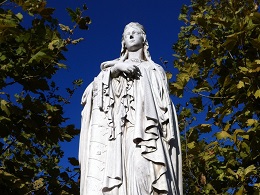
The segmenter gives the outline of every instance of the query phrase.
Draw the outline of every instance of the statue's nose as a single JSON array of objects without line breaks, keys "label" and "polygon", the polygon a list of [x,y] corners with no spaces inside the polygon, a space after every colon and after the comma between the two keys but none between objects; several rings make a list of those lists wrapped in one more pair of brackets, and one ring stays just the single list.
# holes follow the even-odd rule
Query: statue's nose
[{"label": "statue's nose", "polygon": [[130,35],[130,39],[133,39],[134,38],[133,35]]}]

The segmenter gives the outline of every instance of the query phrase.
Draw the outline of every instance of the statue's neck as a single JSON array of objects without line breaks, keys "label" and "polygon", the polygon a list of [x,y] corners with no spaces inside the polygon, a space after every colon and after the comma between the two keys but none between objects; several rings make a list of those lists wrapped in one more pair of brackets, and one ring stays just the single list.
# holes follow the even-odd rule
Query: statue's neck
[{"label": "statue's neck", "polygon": [[136,51],[128,51],[128,58],[129,60],[134,59],[144,60],[143,52],[143,48],[140,49]]}]

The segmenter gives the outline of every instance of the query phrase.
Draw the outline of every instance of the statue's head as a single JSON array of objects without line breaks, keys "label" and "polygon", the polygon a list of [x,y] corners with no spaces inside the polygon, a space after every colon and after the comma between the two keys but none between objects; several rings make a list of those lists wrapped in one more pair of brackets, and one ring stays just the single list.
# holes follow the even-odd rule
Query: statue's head
[{"label": "statue's head", "polygon": [[[136,22],[131,22],[125,26],[124,31],[122,37],[122,43],[121,56],[123,56],[127,51],[136,50],[143,48],[144,50],[144,56],[145,58],[149,57],[145,54],[147,53],[149,56],[148,47],[148,42],[146,38],[146,35],[144,27],[140,24]],[[136,39],[133,41],[131,41],[131,39]]]}]

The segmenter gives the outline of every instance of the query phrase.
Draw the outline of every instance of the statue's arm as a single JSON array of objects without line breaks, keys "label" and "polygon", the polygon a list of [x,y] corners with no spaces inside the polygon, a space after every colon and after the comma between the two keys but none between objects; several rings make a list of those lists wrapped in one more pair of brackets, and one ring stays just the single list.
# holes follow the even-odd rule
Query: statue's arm
[{"label": "statue's arm", "polygon": [[165,85],[168,91],[169,91],[169,83],[167,78],[166,73],[162,66],[161,66],[157,64],[155,65],[157,65],[157,69],[160,73],[163,84]]},{"label": "statue's arm", "polygon": [[80,104],[84,106],[87,102],[88,96],[92,95],[90,96],[92,96],[93,86],[93,82],[91,82],[87,87],[84,92],[82,96],[81,102],[82,103]]},{"label": "statue's arm", "polygon": [[101,64],[101,70],[111,69],[110,70],[110,74],[112,78],[116,78],[117,77],[122,73],[127,77],[132,77],[133,74],[135,74],[139,73],[139,71],[138,67],[131,63],[124,62],[127,56],[127,52],[125,55],[120,57],[120,58],[110,61],[106,61]]}]

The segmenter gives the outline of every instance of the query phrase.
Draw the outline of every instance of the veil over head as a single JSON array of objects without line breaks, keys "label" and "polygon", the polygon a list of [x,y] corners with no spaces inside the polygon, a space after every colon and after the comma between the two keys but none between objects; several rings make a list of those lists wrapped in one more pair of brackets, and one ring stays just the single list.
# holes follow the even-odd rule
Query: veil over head
[{"label": "veil over head", "polygon": [[143,25],[142,25],[137,22],[131,22],[125,26],[124,31],[122,35],[121,48],[120,57],[116,59],[111,61],[107,61],[103,62],[100,66],[101,70],[103,70],[107,68],[112,66],[119,61],[126,61],[124,60],[128,59],[128,51],[125,45],[124,34],[126,30],[130,27],[134,28],[140,32],[142,32],[141,33],[143,37],[144,42],[143,43],[143,55],[144,59],[143,60],[147,61],[153,64],[155,64],[151,58],[150,54],[148,50],[149,46],[148,41],[146,37],[146,33],[144,28]]}]

